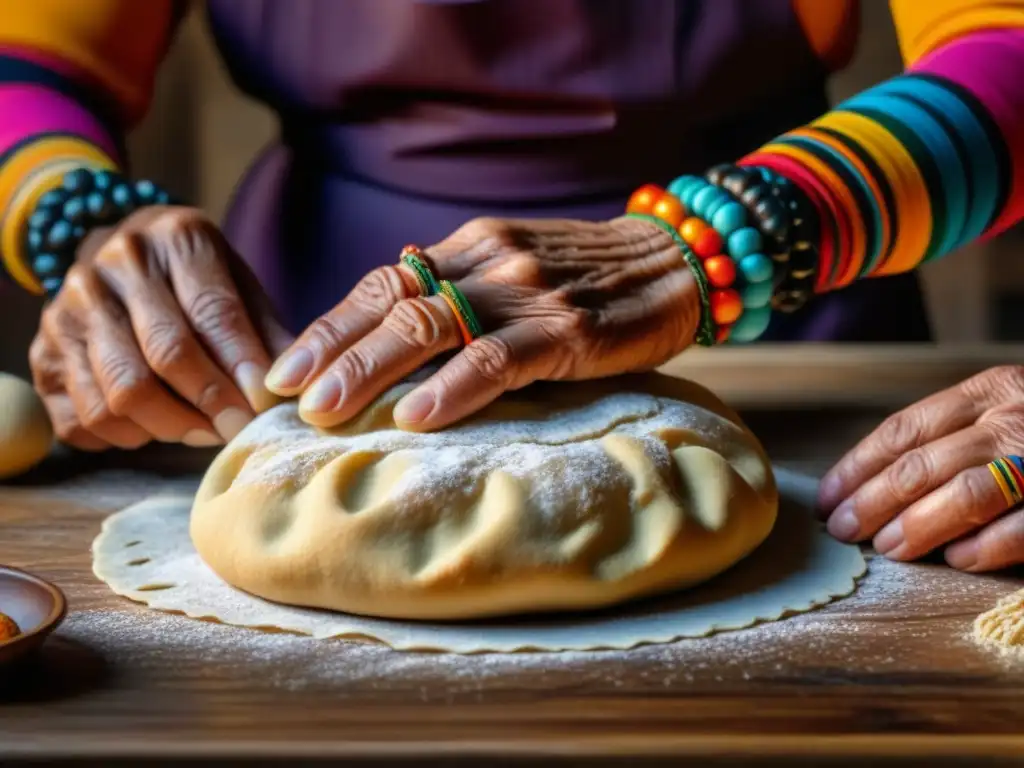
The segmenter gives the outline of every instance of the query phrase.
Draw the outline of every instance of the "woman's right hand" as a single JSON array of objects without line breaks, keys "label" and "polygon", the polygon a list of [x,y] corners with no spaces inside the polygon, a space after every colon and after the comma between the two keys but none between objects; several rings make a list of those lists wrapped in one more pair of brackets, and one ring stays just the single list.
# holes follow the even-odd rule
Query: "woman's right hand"
[{"label": "woman's right hand", "polygon": [[153,440],[199,446],[214,446],[232,438],[258,413],[275,402],[262,383],[273,357],[287,346],[291,339],[274,318],[265,295],[254,277],[212,222],[199,210],[177,207],[152,207],[135,213],[116,228],[96,231],[86,239],[56,298],[43,310],[39,331],[29,351],[33,378],[61,441],[83,450],[135,449]]}]

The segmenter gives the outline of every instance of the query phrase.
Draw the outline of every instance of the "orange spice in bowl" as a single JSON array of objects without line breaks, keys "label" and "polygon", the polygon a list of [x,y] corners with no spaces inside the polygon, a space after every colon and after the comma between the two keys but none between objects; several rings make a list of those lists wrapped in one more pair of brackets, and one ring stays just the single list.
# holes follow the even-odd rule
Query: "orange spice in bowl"
[{"label": "orange spice in bowl", "polygon": [[0,644],[10,641],[19,635],[21,631],[15,621],[4,613],[0,612]]}]

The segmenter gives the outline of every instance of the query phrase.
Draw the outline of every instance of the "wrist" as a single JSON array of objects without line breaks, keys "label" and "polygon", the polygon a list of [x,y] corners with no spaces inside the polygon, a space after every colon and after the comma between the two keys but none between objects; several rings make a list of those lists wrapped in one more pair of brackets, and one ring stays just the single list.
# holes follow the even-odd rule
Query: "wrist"
[{"label": "wrist", "polygon": [[[679,308],[689,338],[702,346],[711,346],[716,343],[717,329],[713,316],[712,297],[707,275],[700,261],[689,245],[673,226],[657,216],[642,213],[632,212],[626,214],[625,220],[647,227],[647,235],[653,247],[659,247],[661,252],[668,253],[675,266],[672,277],[677,279],[681,275],[691,289],[684,292],[685,296],[697,296],[697,302],[683,302]],[[655,229],[660,230],[660,235],[656,235]]]},{"label": "wrist", "polygon": [[26,223],[23,246],[31,269],[47,297],[51,298],[59,291],[66,273],[78,258],[92,253],[116,225],[139,208],[170,203],[170,195],[149,180],[131,181],[115,171],[78,167],[65,174],[59,184],[40,197]]}]

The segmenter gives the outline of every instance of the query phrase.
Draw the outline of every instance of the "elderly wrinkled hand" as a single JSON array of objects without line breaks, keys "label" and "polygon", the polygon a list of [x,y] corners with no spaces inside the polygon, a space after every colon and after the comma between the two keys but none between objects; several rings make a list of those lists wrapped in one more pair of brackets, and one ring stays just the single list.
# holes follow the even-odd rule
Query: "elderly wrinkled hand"
[{"label": "elderly wrinkled hand", "polygon": [[1024,366],[1006,366],[989,370],[893,415],[842,459],[822,480],[818,505],[827,515],[829,531],[839,539],[854,542],[872,539],[877,551],[895,560],[912,560],[944,546],[946,561],[955,568],[973,572],[990,571],[1024,562],[1024,510],[1016,508],[1024,498],[1024,462],[1016,458],[1024,454]]},{"label": "elderly wrinkled hand", "polygon": [[454,307],[440,295],[424,296],[414,270],[402,265],[383,267],[367,275],[340,304],[314,322],[272,369],[266,385],[281,396],[300,396],[300,413],[309,423],[327,427],[350,419],[392,385],[445,353],[458,352],[398,404],[394,418],[404,429],[436,430],[471,414],[504,393],[538,380],[590,378],[655,367],[684,349],[693,340],[701,309],[697,285],[672,237],[650,222],[624,218],[609,222],[475,220],[442,242],[423,251],[424,261],[439,279],[452,281],[471,306],[484,332],[467,344]]},{"label": "elderly wrinkled hand", "polygon": [[136,448],[153,440],[201,446],[218,444],[233,436],[262,408],[274,401],[261,382],[276,352],[292,341],[272,317],[267,300],[254,278],[217,229],[200,211],[188,208],[150,207],[133,214],[114,230],[97,230],[83,243],[59,293],[45,309],[29,355],[35,383],[61,441],[81,449]]}]

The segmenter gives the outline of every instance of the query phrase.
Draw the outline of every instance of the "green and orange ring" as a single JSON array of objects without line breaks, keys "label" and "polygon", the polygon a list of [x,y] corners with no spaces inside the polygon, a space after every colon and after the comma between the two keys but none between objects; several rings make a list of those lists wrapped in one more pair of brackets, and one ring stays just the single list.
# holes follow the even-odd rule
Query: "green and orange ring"
[{"label": "green and orange ring", "polygon": [[448,304],[456,316],[464,343],[467,345],[483,334],[482,327],[468,300],[459,288],[450,281],[446,280],[440,280],[439,293]]},{"label": "green and orange ring", "polygon": [[421,294],[425,297],[436,295],[440,289],[440,284],[430,267],[423,257],[423,251],[416,245],[407,245],[402,250],[400,257],[400,262],[410,268],[414,275],[420,288]]},{"label": "green and orange ring", "polygon": [[414,245],[407,245],[400,254],[400,262],[408,267],[413,273],[420,288],[421,295],[425,297],[440,295],[455,315],[463,341],[467,345],[483,334],[482,326],[468,299],[455,284],[447,280],[438,280],[430,266],[424,258],[422,249]]}]

